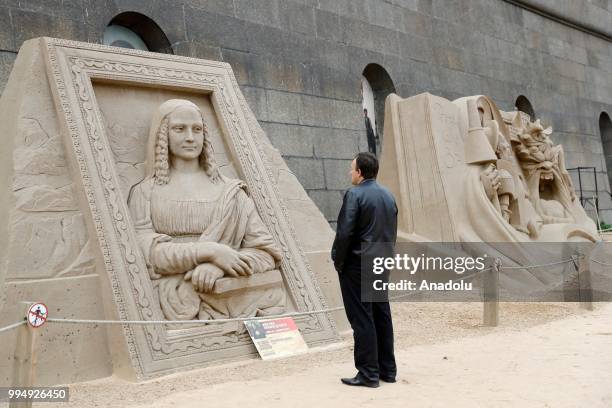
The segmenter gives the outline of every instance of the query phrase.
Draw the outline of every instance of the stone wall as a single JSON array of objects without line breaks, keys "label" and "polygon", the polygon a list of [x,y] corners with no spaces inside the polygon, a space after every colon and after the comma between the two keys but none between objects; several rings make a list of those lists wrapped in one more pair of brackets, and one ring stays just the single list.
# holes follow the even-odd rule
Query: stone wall
[{"label": "stone wall", "polygon": [[[226,61],[232,64],[241,87],[262,126],[314,201],[332,224],[338,212],[343,191],[348,185],[348,165],[354,153],[367,148],[361,113],[360,76],[367,64],[378,63],[388,72],[399,95],[405,97],[426,91],[451,99],[466,95],[485,94],[493,98],[502,110],[510,110],[519,95],[525,95],[531,102],[538,117],[555,127],[554,141],[565,145],[569,167],[597,166],[599,190],[610,191],[598,125],[599,114],[604,110],[612,115],[612,47],[610,41],[571,27],[501,0],[232,0],[137,1],[133,0],[59,0],[37,1],[0,0],[0,90],[6,82],[17,51],[24,40],[38,36],[50,36],[100,43],[104,28],[113,17],[124,11],[136,11],[153,19],[166,34],[176,54]],[[591,0],[576,7],[566,1],[558,7],[558,13],[604,31],[612,15],[611,2]],[[600,193],[601,217],[612,223],[612,203],[608,193]],[[594,189],[593,176],[582,179],[585,191]],[[553,1],[534,1],[534,6],[551,7]]]}]

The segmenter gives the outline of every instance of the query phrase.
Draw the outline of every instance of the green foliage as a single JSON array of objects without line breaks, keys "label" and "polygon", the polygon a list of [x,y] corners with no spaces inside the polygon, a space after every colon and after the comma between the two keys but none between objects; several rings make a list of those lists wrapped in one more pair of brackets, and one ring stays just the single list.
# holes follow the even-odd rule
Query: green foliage
[{"label": "green foliage", "polygon": [[599,226],[599,230],[612,230],[612,224],[608,224],[604,221],[600,221]]}]

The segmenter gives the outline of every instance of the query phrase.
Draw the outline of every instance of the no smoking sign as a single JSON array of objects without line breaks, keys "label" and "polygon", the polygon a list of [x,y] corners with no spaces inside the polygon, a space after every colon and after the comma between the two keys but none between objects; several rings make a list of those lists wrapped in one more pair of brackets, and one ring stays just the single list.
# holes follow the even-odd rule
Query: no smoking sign
[{"label": "no smoking sign", "polygon": [[46,322],[48,315],[48,310],[45,304],[41,303],[36,303],[31,305],[28,311],[27,318],[28,322],[33,328],[37,328],[41,326]]}]

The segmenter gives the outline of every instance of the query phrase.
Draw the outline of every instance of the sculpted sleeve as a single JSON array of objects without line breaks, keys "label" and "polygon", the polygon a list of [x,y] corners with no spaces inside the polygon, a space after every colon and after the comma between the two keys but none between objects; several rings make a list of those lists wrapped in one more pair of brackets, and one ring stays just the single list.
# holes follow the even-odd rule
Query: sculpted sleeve
[{"label": "sculpted sleeve", "polygon": [[244,206],[247,218],[245,231],[240,250],[239,251],[248,257],[249,261],[254,273],[259,273],[273,269],[279,264],[281,257],[280,252],[267,228],[262,221],[257,211],[251,198],[246,195],[243,191],[239,191],[239,200]]},{"label": "sculpted sleeve", "polygon": [[352,190],[348,190],[344,195],[343,202],[338,218],[337,223],[336,236],[332,248],[332,259],[334,262],[335,269],[340,273],[342,272],[344,265],[354,233],[356,224],[359,216],[359,206],[356,195]]}]

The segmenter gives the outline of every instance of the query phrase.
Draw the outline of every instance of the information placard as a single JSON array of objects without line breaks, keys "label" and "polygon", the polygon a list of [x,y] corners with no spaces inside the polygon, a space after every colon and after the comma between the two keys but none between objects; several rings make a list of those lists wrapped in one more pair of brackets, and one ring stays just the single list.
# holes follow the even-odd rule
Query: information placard
[{"label": "information placard", "polygon": [[297,326],[291,316],[286,318],[270,319],[252,320],[244,321],[251,338],[263,360],[269,360],[287,357],[304,353],[308,351],[308,347],[299,331]]}]

